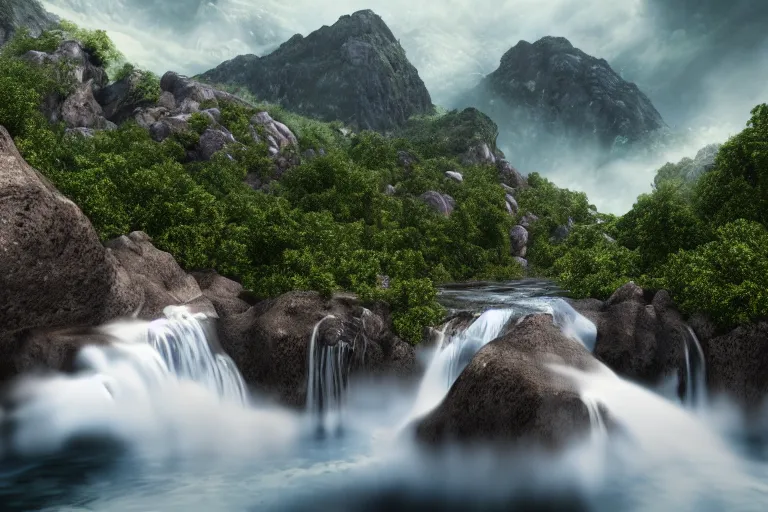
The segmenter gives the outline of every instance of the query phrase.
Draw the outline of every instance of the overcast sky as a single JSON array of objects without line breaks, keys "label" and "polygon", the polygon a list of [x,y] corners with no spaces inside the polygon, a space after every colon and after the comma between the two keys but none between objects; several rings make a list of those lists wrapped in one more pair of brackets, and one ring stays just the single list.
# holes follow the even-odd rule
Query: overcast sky
[{"label": "overcast sky", "polygon": [[[637,83],[649,96],[670,126],[678,130],[694,130],[701,135],[690,148],[680,148],[679,154],[669,154],[669,160],[693,150],[693,145],[722,140],[737,132],[748,118],[750,108],[768,98],[768,1],[758,0],[258,0],[72,0],[47,0],[42,3],[51,11],[87,27],[107,29],[129,59],[159,73],[171,69],[190,74],[200,72],[240,53],[265,54],[295,33],[306,34],[356,10],[369,8],[380,14],[400,40],[438,105],[450,105],[453,95],[469,87],[497,67],[502,54],[521,39],[533,41],[546,35],[564,36],[583,51],[606,60],[626,79]],[[627,177],[628,191],[621,198],[583,183],[590,179],[566,179],[566,185],[587,190],[595,203],[611,211],[627,210],[636,195],[646,190],[652,179],[652,169]]]}]

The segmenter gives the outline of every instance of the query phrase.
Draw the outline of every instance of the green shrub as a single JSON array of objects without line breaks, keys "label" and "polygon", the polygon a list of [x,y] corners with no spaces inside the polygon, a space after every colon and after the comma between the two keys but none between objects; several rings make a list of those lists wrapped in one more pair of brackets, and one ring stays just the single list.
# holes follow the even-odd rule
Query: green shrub
[{"label": "green shrub", "polygon": [[697,182],[694,192],[694,203],[697,213],[705,220],[716,225],[722,225],[738,219],[745,219],[768,225],[768,105],[762,104],[752,109],[752,116],[745,129],[722,146],[717,155],[714,169],[706,174]]},{"label": "green shrub", "polygon": [[491,152],[497,149],[498,126],[486,115],[474,108],[468,108],[462,111],[454,110],[446,113],[424,116],[415,116],[410,119],[405,128],[399,132],[399,136],[409,140],[420,154],[426,158],[449,157],[461,156],[474,146],[483,143],[487,144]]},{"label": "green shrub", "polygon": [[138,68],[133,64],[126,62],[123,66],[117,69],[113,76],[113,81],[120,81],[126,79],[135,73],[139,76],[133,93],[138,101],[143,101],[149,103],[156,103],[161,95],[160,78],[155,74],[149,71],[142,70]]},{"label": "green shrub", "polygon": [[124,60],[124,55],[120,52],[104,30],[89,30],[83,29],[71,22],[65,20],[60,22],[59,27],[63,34],[64,38],[70,38],[79,41],[92,57],[95,61],[95,64],[105,67],[115,65]]},{"label": "green shrub", "polygon": [[575,297],[584,298],[588,297],[606,299],[619,287],[638,276],[640,272],[640,255],[615,242],[607,240],[600,226],[580,226],[575,228],[565,242],[557,248],[558,254],[549,272],[555,280]]},{"label": "green shrub", "polygon": [[659,187],[650,194],[641,195],[631,210],[617,222],[618,241],[629,249],[637,251],[641,259],[641,265],[646,272],[663,264],[670,255],[681,249],[692,249],[707,241],[709,237],[705,224],[696,216],[693,209],[680,192],[678,187],[671,183],[661,183]]},{"label": "green shrub", "polygon": [[188,122],[190,129],[200,135],[201,135],[208,129],[211,124],[211,118],[206,115],[199,112],[192,113]]},{"label": "green shrub", "polygon": [[738,219],[717,229],[715,240],[690,251],[681,251],[671,257],[662,275],[662,282],[672,293],[675,300],[686,313],[698,312],[705,313],[720,325],[728,327],[768,317],[768,233],[762,224]]}]

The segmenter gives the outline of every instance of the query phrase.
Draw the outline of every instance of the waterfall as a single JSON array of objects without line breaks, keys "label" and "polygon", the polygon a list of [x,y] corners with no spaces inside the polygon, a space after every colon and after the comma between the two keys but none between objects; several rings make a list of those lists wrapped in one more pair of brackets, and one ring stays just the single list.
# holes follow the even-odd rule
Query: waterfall
[{"label": "waterfall", "polygon": [[600,402],[595,396],[589,393],[585,393],[580,397],[587,408],[590,418],[592,437],[594,441],[599,441],[607,439],[607,430],[600,408]]},{"label": "waterfall", "polygon": [[318,432],[340,431],[342,424],[342,409],[350,366],[349,358],[353,347],[347,342],[340,340],[334,345],[329,346],[319,342],[319,331],[322,323],[330,319],[335,319],[334,315],[328,315],[319,321],[315,326],[311,335],[309,351],[309,372],[307,392],[307,409],[317,423]]},{"label": "waterfall", "polygon": [[204,314],[193,314],[186,307],[170,306],[164,309],[165,318],[152,321],[117,322],[100,328],[116,340],[111,346],[96,350],[83,350],[79,357],[79,365],[84,368],[94,370],[104,375],[110,375],[110,365],[118,361],[130,365],[147,383],[156,386],[167,380],[192,381],[225,400],[243,405],[248,403],[247,387],[233,360],[227,355],[212,348],[211,344],[215,342],[209,338],[204,325],[207,318]]},{"label": "waterfall", "polygon": [[[515,313],[515,309],[491,309],[482,314],[467,329],[452,336],[443,336],[441,345],[431,361],[421,384],[414,407],[409,417],[408,421],[421,417],[429,412],[440,403],[460,374],[478,351],[494,339],[500,336],[504,328]],[[441,332],[446,333],[444,328]]]},{"label": "waterfall", "polygon": [[[676,482],[674,488],[665,493],[666,510],[700,510],[693,505],[704,492],[715,492],[720,485],[723,489],[742,487],[746,489],[755,483],[745,481],[745,462],[736,456],[714,429],[701,420],[699,416],[643,387],[621,378],[609,370],[585,372],[568,366],[551,365],[552,370],[572,380],[590,409],[600,404],[606,408],[623,433],[617,440],[623,440],[633,447],[632,452],[616,452],[620,457],[629,456],[627,463],[635,464],[639,474],[653,474],[657,482]],[[639,484],[636,498],[648,502],[650,496],[662,490],[650,479]],[[729,508],[716,507],[711,510],[725,510]],[[763,492],[768,492],[768,488],[761,484]],[[654,508],[641,508],[648,511]]]},{"label": "waterfall", "polygon": [[282,449],[299,433],[291,414],[266,407],[251,408],[244,380],[232,360],[220,351],[214,340],[206,336],[205,315],[191,313],[185,308],[172,307],[165,310],[166,317],[152,322],[133,320],[110,323],[97,329],[113,340],[106,345],[87,345],[77,354],[74,374],[27,375],[8,389],[5,402],[0,405],[0,455],[37,456],[57,453],[72,439],[94,436],[126,443],[136,455],[151,457],[204,455],[211,463],[215,457],[250,456],[256,457]]},{"label": "waterfall", "polygon": [[696,409],[701,409],[706,406],[708,399],[706,385],[706,366],[704,354],[697,336],[691,328],[687,325],[688,336],[684,345],[684,350],[686,366],[686,384],[684,402],[687,406]]}]

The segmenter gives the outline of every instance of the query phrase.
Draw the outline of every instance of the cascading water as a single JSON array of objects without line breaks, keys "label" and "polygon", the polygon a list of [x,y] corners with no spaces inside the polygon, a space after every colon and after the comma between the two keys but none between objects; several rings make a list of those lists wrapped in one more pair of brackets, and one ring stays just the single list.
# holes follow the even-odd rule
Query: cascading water
[{"label": "cascading water", "polygon": [[[78,374],[28,378],[9,399],[0,400],[0,498],[4,510],[51,510],[85,506],[94,511],[125,512],[139,510],[302,511],[317,510],[480,510],[541,509],[599,512],[668,510],[706,512],[729,510],[762,512],[768,503],[768,462],[745,459],[709,423],[710,415],[699,415],[615,375],[609,370],[586,373],[567,367],[551,367],[572,380],[589,413],[592,436],[555,454],[500,452],[497,446],[447,447],[446,456],[432,459],[399,428],[436,408],[475,353],[500,334],[515,319],[534,312],[550,313],[562,332],[591,349],[594,345],[594,326],[559,300],[527,296],[487,309],[465,328],[471,314],[448,326],[416,394],[409,381],[364,381],[344,391],[351,359],[363,353],[357,339],[346,343],[335,341],[331,317],[315,325],[310,341],[307,407],[324,426],[338,427],[343,409],[345,436],[321,441],[307,437],[302,427],[307,416],[281,409],[270,409],[258,399],[243,407],[244,385],[231,361],[208,343],[203,318],[181,310],[168,310],[167,318],[154,322],[126,322],[106,327],[117,341],[106,346],[90,346],[80,352]],[[58,452],[74,435],[106,433],[129,446],[128,463],[113,473],[98,472],[92,481],[44,505],[24,503],[26,496],[48,492],[37,485],[51,474],[77,472],[68,462],[54,467],[31,456]],[[703,355],[693,335],[687,347],[687,375],[692,401],[701,400],[704,380]],[[23,468],[2,466],[6,453],[23,463]],[[510,498],[535,499],[512,507]]]},{"label": "cascading water", "polygon": [[499,337],[502,331],[515,313],[515,309],[492,309],[485,312],[479,317],[465,330],[453,336],[441,336],[441,343],[428,368],[421,384],[414,407],[409,417],[408,422],[414,420],[428,413],[440,403],[462,371],[477,352],[495,338]]},{"label": "cascading water", "polygon": [[[113,341],[103,346],[85,346],[75,360],[76,374],[29,377],[17,383],[5,398],[11,406],[0,405],[0,432],[8,433],[0,441],[0,453],[30,456],[56,452],[76,437],[97,435],[128,443],[138,452],[153,456],[216,449],[223,455],[232,451],[241,452],[276,447],[296,433],[293,424],[283,413],[248,409],[248,392],[241,374],[228,356],[211,348],[204,326],[205,315],[190,313],[185,307],[166,308],[166,317],[152,322],[136,321],[115,322],[98,329]],[[263,430],[270,425],[280,427],[267,433]],[[263,434],[263,439],[253,438],[256,431]]]},{"label": "cascading water", "polygon": [[319,321],[314,327],[310,341],[309,352],[307,399],[307,409],[312,417],[317,423],[318,433],[339,432],[342,426],[344,393],[347,385],[350,365],[349,358],[353,347],[345,341],[339,340],[335,345],[329,346],[319,342],[320,327],[325,321],[336,318],[332,315],[328,315]]},{"label": "cascading water", "polygon": [[194,315],[184,308],[170,307],[165,310],[166,318],[151,323],[148,327],[148,344],[159,353],[169,372],[179,378],[188,379],[199,383],[223,398],[245,404],[248,399],[247,389],[242,376],[231,358],[224,353],[213,353],[202,323],[206,318],[203,314]]},{"label": "cascading water", "polygon": [[700,410],[706,406],[708,399],[706,385],[706,366],[704,354],[697,336],[691,328],[687,326],[687,330],[689,335],[684,346],[684,350],[686,363],[686,386],[685,390],[684,403],[689,407]]}]

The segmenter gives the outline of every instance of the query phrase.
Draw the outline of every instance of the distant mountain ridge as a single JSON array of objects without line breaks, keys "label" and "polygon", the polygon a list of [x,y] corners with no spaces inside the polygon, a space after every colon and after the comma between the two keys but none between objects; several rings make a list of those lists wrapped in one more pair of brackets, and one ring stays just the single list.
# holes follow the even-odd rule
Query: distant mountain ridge
[{"label": "distant mountain ridge", "polygon": [[523,153],[533,148],[541,154],[542,145],[546,148],[556,144],[569,144],[577,150],[592,148],[601,152],[625,148],[638,147],[651,142],[656,135],[667,130],[667,125],[648,97],[633,83],[623,80],[604,59],[595,58],[576,48],[565,38],[547,36],[533,43],[521,41],[501,57],[500,66],[467,95],[466,103],[490,114],[501,127],[512,133],[507,137],[513,145],[512,154]]},{"label": "distant mountain ridge", "polygon": [[361,129],[388,131],[403,126],[411,115],[430,113],[433,109],[430,96],[416,69],[408,60],[404,50],[384,21],[372,11],[365,10],[341,17],[333,26],[324,26],[305,37],[297,33],[272,53],[263,57],[243,54],[201,75],[202,79],[211,82],[245,87],[259,99],[280,104],[284,107],[295,112],[328,121],[338,120]]}]

